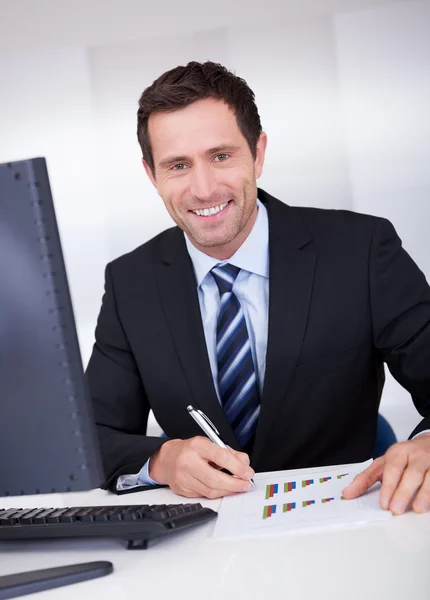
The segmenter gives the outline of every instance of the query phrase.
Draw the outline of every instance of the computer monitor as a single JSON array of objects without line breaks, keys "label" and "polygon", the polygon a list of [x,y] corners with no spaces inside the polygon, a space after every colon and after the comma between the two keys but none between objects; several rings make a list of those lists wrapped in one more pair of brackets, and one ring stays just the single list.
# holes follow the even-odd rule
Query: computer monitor
[{"label": "computer monitor", "polygon": [[68,284],[45,159],[36,158],[0,165],[0,496],[80,491],[99,487],[103,477],[100,454],[90,400],[87,394]]},{"label": "computer monitor", "polygon": [[1,400],[0,423],[0,496],[77,491],[98,487],[102,481],[101,463],[90,402],[87,394],[68,284],[45,160],[42,157],[0,165],[0,396]]}]

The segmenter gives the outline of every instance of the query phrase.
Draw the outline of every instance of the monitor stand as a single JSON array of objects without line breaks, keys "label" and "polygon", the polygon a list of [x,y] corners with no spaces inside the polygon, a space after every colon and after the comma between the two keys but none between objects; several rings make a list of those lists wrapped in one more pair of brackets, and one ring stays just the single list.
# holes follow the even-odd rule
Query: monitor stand
[{"label": "monitor stand", "polygon": [[105,561],[98,561],[57,567],[13,574],[0,577],[0,600],[5,600],[29,594],[59,587],[108,575],[113,571],[113,566],[111,562]]}]

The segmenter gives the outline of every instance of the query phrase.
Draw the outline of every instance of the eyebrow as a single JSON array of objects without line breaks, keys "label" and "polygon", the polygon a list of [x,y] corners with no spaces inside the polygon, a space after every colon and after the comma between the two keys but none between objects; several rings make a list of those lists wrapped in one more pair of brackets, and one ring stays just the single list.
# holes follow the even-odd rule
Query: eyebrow
[{"label": "eyebrow", "polygon": [[[232,152],[240,150],[239,146],[229,144],[212,147],[205,151],[205,154],[208,155],[226,152]],[[177,163],[185,162],[190,160],[190,158],[184,155],[175,156],[167,157],[159,162],[159,167],[164,168]]]},{"label": "eyebrow", "polygon": [[168,157],[159,162],[159,167],[167,167],[171,165],[171,164],[184,162],[188,160],[188,159],[189,158],[184,155],[180,156],[176,156]]}]

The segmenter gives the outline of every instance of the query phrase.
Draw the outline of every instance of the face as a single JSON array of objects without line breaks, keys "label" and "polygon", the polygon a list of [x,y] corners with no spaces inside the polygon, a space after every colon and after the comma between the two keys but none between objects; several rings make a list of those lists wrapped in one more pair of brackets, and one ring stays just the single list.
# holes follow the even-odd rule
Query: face
[{"label": "face", "polygon": [[153,174],[148,165],[144,162],[147,173],[163,200],[170,215],[179,227],[186,232],[190,240],[197,248],[210,255],[222,259],[229,258],[245,240],[252,228],[257,214],[256,200],[257,196],[256,180],[262,174],[266,144],[266,136],[263,132],[258,141],[255,161],[246,140],[237,124],[234,112],[222,101],[211,99],[198,101],[183,109],[167,113],[155,113],[150,116],[148,126],[155,168]]}]

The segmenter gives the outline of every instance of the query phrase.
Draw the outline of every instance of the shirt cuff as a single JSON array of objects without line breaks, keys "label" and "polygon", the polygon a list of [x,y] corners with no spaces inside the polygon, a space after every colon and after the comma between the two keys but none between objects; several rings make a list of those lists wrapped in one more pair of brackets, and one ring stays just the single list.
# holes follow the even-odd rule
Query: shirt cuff
[{"label": "shirt cuff", "polygon": [[128,474],[119,476],[117,480],[116,489],[118,491],[129,490],[135,487],[140,487],[143,485],[160,485],[149,476],[149,466],[150,458],[148,460],[139,472],[138,474]]},{"label": "shirt cuff", "polygon": [[147,461],[140,471],[137,476],[138,481],[140,485],[162,485],[152,479],[149,475],[149,469],[150,459],[147,460]]}]

